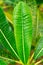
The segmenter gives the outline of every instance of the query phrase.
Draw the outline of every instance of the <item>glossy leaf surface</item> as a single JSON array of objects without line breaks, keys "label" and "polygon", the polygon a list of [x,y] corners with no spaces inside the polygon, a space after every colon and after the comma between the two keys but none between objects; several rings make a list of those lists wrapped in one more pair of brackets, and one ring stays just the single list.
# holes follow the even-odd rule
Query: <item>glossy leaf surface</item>
[{"label": "glossy leaf surface", "polygon": [[27,3],[21,2],[20,1],[14,9],[13,17],[14,23],[13,22],[14,26],[14,31],[16,43],[16,47],[20,58],[22,61],[22,62],[27,63],[28,59],[30,55],[30,52],[32,40],[32,20],[31,16],[30,9],[26,4]]},{"label": "glossy leaf surface", "polygon": [[17,57],[17,53],[16,55],[17,51],[16,53],[17,50],[16,49],[15,40],[12,28],[8,22],[6,18],[2,9],[0,7],[0,44],[1,42],[8,51],[9,49],[9,53],[10,51],[13,57]]}]

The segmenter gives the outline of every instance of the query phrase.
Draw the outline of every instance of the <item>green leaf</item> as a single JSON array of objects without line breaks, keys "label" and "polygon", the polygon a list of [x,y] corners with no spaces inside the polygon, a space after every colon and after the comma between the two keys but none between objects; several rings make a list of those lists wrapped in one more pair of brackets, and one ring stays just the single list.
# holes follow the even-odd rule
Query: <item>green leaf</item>
[{"label": "green leaf", "polygon": [[36,47],[35,53],[34,54],[34,58],[35,60],[41,57],[42,55],[43,57],[43,37],[41,37]]},{"label": "green leaf", "polygon": [[13,17],[14,23],[13,21],[14,27],[14,31],[16,43],[16,47],[20,58],[22,61],[22,62],[27,63],[28,59],[30,56],[30,52],[32,40],[32,20],[31,16],[30,9],[26,4],[27,3],[21,2],[20,1],[14,9]]},{"label": "green leaf", "polygon": [[11,53],[14,58],[18,58],[16,47],[15,42],[15,40],[12,28],[8,22],[6,18],[2,9],[0,7],[0,41],[1,39],[0,44],[1,42],[8,51],[9,49],[9,53],[10,51]]},{"label": "green leaf", "polygon": [[1,58],[0,60],[0,65],[7,65]]}]

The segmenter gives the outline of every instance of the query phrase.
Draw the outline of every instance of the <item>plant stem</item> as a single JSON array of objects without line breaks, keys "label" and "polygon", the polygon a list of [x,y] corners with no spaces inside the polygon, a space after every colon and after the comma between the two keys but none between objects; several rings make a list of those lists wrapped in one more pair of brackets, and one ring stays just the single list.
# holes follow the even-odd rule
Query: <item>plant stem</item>
[{"label": "plant stem", "polygon": [[33,58],[34,54],[34,53],[33,53],[30,59],[30,63]]},{"label": "plant stem", "polygon": [[34,64],[36,65],[41,64],[39,63],[43,62],[43,59]]}]

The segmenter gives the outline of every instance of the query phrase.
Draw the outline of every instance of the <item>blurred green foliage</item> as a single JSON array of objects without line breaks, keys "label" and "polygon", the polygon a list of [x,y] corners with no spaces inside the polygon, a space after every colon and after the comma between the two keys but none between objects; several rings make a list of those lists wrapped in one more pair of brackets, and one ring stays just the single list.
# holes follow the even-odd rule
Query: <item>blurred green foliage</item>
[{"label": "blurred green foliage", "polygon": [[[43,33],[43,0],[36,0],[37,6],[38,15],[37,13],[38,17],[38,30],[39,34],[37,38],[36,39],[36,43],[38,39],[39,40],[41,34],[42,37]],[[25,1],[26,3],[30,3],[28,2],[32,0],[0,0],[0,6],[2,6],[5,12],[9,12],[7,14],[9,13],[12,17],[13,12],[12,14],[13,8],[19,1]],[[9,52],[4,49],[3,48],[1,44],[0,45],[0,55],[12,58],[10,54],[11,53],[7,53]],[[32,6],[31,4],[31,9],[32,7]],[[34,46],[31,47],[34,48]],[[11,19],[13,18],[9,18]],[[29,4],[29,6],[30,6],[30,5]],[[34,5],[33,4],[33,6],[34,6]],[[8,6],[8,7],[7,8],[7,6]],[[34,9],[36,8],[33,8]],[[34,10],[32,10],[32,11],[33,11]],[[36,11],[37,10],[35,10],[35,11]],[[9,16],[9,15],[8,14],[8,16]],[[11,21],[12,21],[13,20],[11,20]],[[4,51],[1,51],[2,50]]]},{"label": "blurred green foliage", "polygon": [[39,4],[43,3],[43,0],[36,0],[37,4]]}]

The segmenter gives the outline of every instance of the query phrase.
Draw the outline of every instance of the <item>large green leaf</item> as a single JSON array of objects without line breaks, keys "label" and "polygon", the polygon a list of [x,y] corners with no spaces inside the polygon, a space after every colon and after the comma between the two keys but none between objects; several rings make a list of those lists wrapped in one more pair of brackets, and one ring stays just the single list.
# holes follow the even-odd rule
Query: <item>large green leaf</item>
[{"label": "large green leaf", "polygon": [[17,57],[18,57],[16,47],[15,43],[15,39],[13,33],[12,27],[9,25],[8,21],[7,21],[2,9],[0,7],[0,44],[1,42],[4,46],[6,48],[10,51],[8,52],[11,52],[12,56]]},{"label": "large green leaf", "polygon": [[43,57],[43,37],[41,37],[36,47],[35,53],[34,54],[34,58],[35,60],[41,57],[42,55]]},{"label": "large green leaf", "polygon": [[21,2],[20,1],[14,9],[13,17],[14,23],[13,21],[14,27],[14,31],[16,43],[16,47],[20,58],[24,63],[26,63],[30,55],[30,52],[32,40],[32,20],[31,16],[30,9],[26,4],[27,3]]},{"label": "large green leaf", "polygon": [[0,65],[7,65],[7,63],[4,63],[6,62],[1,59],[0,60]]}]

